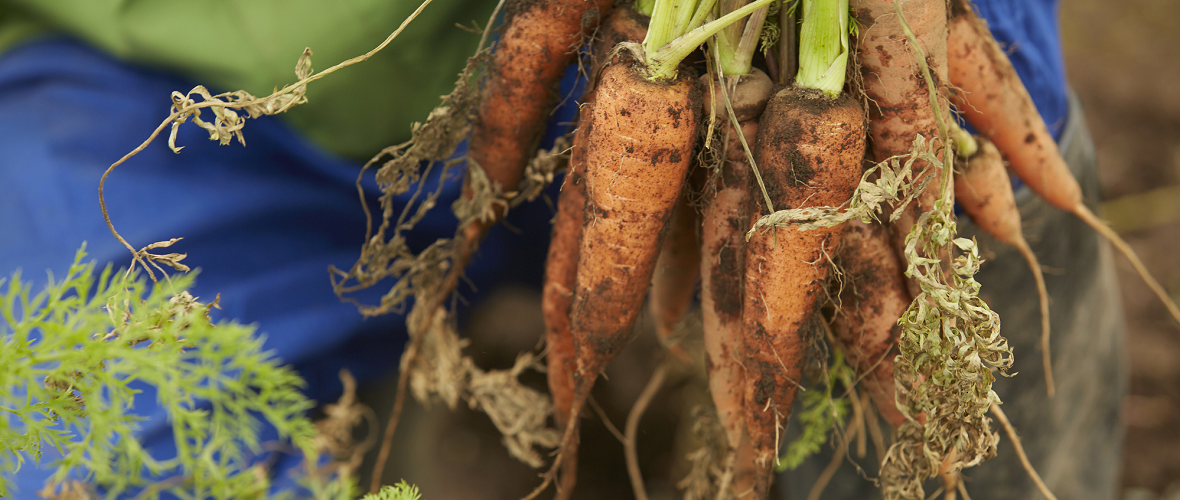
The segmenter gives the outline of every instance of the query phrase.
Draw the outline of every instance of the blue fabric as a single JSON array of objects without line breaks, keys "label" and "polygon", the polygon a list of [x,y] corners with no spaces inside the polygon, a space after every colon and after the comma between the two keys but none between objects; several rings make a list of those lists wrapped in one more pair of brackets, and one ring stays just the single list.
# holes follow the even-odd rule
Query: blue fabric
[{"label": "blue fabric", "polygon": [[1059,139],[1068,114],[1067,88],[1058,17],[1058,0],[975,0],[974,4],[980,17],[986,20],[993,35],[1000,44],[1006,48],[1011,61],[1053,136]]},{"label": "blue fabric", "polygon": [[[113,223],[136,247],[178,236],[186,238],[168,250],[190,254],[185,263],[202,270],[192,293],[208,300],[221,293],[221,317],[257,325],[269,349],[309,381],[309,398],[331,402],[341,393],[337,372],[345,366],[363,382],[394,369],[406,340],[402,315],[389,315],[364,321],[352,304],[342,303],[331,291],[327,270],[330,264],[347,270],[357,258],[364,235],[364,219],[354,182],[361,165],[323,153],[276,118],[264,117],[246,124],[247,147],[210,142],[206,132],[191,124],[182,126],[178,141],[185,151],[176,155],[166,148],[166,133],[110,175],[105,197]],[[45,269],[61,276],[84,241],[91,260],[123,266],[130,264],[129,252],[109,233],[100,214],[97,193],[99,178],[108,165],[141,143],[167,114],[172,90],[186,91],[196,84],[169,75],[121,63],[69,38],[33,40],[0,56],[0,227],[0,276],[22,268],[25,279],[44,284]],[[542,200],[515,209],[507,224],[491,231],[466,274],[478,291],[511,279],[539,287],[553,209]],[[140,436],[154,456],[167,457],[174,453],[171,432],[150,388],[136,398],[136,412],[147,417]],[[435,210],[415,228],[410,244],[417,249],[453,233],[456,221],[448,210]],[[13,498],[33,498],[49,473],[27,465],[17,475]],[[439,207],[447,207],[460,193],[461,179],[446,179]],[[364,303],[377,303],[381,286],[355,296]],[[365,185],[367,200],[377,199],[377,187],[370,177]],[[568,105],[552,120],[571,122],[573,106]],[[285,455],[277,469],[293,466],[298,458]],[[460,290],[467,299],[479,299],[471,288]],[[554,125],[547,140],[550,144],[561,128]],[[437,186],[439,168],[426,187]],[[56,459],[51,451],[43,461]]]}]

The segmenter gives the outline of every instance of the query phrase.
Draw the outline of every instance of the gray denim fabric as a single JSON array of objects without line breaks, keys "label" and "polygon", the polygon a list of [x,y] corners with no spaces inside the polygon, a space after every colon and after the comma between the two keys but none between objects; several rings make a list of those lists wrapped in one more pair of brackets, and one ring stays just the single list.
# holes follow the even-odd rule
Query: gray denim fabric
[{"label": "gray denim fabric", "polygon": [[[965,217],[959,219],[960,236],[977,238],[986,261],[976,279],[982,284],[981,295],[1002,318],[1002,330],[1014,352],[1016,377],[999,379],[994,385],[1032,463],[1059,499],[1115,500],[1118,492],[1123,432],[1120,422],[1120,406],[1128,385],[1127,364],[1123,347],[1123,317],[1110,246],[1079,219],[1046,203],[1024,186],[1016,194],[1024,221],[1024,233],[1045,270],[1045,279],[1051,299],[1052,358],[1057,394],[1052,400],[1046,397],[1040,349],[1040,312],[1035,284],[1024,260],[1014,248],[1000,244]],[[997,457],[965,472],[967,491],[975,500],[1043,498],[1023,469],[1007,436],[1003,434]],[[1096,211],[1099,198],[1099,179],[1092,140],[1077,98],[1071,92],[1069,117],[1058,146],[1081,185],[1088,205]],[[784,499],[803,500],[831,458],[830,448],[797,469],[780,475],[778,489]],[[881,498],[875,484],[859,475],[847,460],[823,493],[822,499],[856,499]],[[875,455],[870,444],[866,458],[858,461],[870,477],[876,477]],[[939,485],[932,480],[926,489],[929,496]],[[791,425],[787,438],[797,435],[798,425]]]}]

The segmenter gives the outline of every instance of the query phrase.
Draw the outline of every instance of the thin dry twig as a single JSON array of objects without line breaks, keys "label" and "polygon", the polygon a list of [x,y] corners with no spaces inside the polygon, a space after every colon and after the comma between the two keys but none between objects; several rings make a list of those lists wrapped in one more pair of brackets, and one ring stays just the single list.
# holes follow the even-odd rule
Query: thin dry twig
[{"label": "thin dry twig", "polygon": [[859,414],[853,417],[854,421],[849,424],[849,432],[837,440],[837,444],[832,459],[822,472],[809,492],[808,496],[808,500],[819,500],[822,493],[831,480],[841,464],[847,452],[849,442],[857,436],[861,426],[855,421]]},{"label": "thin dry twig", "polygon": [[637,458],[636,444],[639,421],[654,397],[662,386],[666,376],[667,368],[665,363],[661,363],[654,373],[629,412],[625,426],[625,434],[624,449],[627,468],[634,494],[637,500],[648,500]]},{"label": "thin dry twig", "polygon": [[990,408],[991,411],[1001,423],[1010,439],[1017,454],[1026,472],[1034,482],[1040,492],[1049,500],[1057,500],[1054,494],[1050,491],[1029,461],[1014,427],[1012,425],[1003,411],[998,404],[993,403]]},{"label": "thin dry twig", "polygon": [[588,397],[587,402],[595,412],[608,430],[621,444],[625,444],[628,440],[623,433],[617,428],[606,414],[604,410],[593,397]]},{"label": "thin dry twig", "polygon": [[[157,138],[170,123],[172,127],[169,139],[169,147],[175,152],[179,152],[181,148],[174,146],[178,127],[191,117],[197,125],[209,131],[211,140],[218,140],[224,145],[236,137],[244,146],[244,138],[241,133],[245,120],[232,110],[245,110],[250,118],[281,113],[305,101],[306,85],[344,68],[367,60],[390,44],[433,0],[424,0],[406,20],[378,46],[364,54],[349,59],[318,73],[312,73],[310,58],[312,54],[310,48],[306,49],[297,61],[296,68],[297,82],[287,85],[265,97],[258,98],[244,91],[239,91],[212,95],[202,86],[197,86],[187,94],[172,93],[173,110],[141,144],[108,167],[100,177],[99,188],[99,202],[105,223],[114,236],[133,254],[132,269],[138,264],[146,270],[152,280],[157,281],[148,262],[162,262],[182,272],[188,272],[188,267],[174,265],[184,254],[154,255],[147,252],[154,244],[137,251],[113,226],[105,201],[105,182],[113,170],[142,151]],[[199,114],[203,108],[211,108],[217,119],[212,123],[201,121]],[[195,93],[205,99],[198,103],[191,98]]]}]

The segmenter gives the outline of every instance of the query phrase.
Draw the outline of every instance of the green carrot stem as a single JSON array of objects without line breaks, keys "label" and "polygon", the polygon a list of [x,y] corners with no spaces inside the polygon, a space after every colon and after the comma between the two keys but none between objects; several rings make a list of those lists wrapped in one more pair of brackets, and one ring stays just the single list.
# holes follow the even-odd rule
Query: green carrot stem
[{"label": "green carrot stem", "polygon": [[[770,6],[766,6],[754,12],[745,23],[739,22],[730,25],[718,32],[715,38],[718,52],[720,56],[720,65],[724,75],[741,75],[748,74],[752,67],[752,60],[761,38],[761,32]],[[730,2],[722,1],[722,12],[729,12],[739,7],[744,0],[739,0]]]},{"label": "green carrot stem", "polygon": [[797,86],[822,90],[825,94],[834,97],[840,94],[844,85],[849,47],[849,7],[848,0],[803,0],[803,21],[800,33],[799,70],[796,79]]},{"label": "green carrot stem", "polygon": [[636,0],[635,5],[635,10],[639,13],[648,17],[652,16],[655,4],[655,0]]},{"label": "green carrot stem", "polygon": [[[689,22],[682,26],[690,31],[679,33],[672,31],[665,19],[660,19],[659,28],[661,32],[653,35],[653,30],[649,28],[648,37],[644,40],[645,60],[649,79],[656,80],[675,78],[676,68],[680,62],[723,28],[770,4],[773,0],[756,0],[713,21],[698,27],[694,23],[703,22],[708,10],[711,10],[715,0],[703,0]],[[651,26],[657,27],[657,16],[672,16],[672,7],[667,7],[661,12],[661,5],[669,5],[677,0],[657,0]],[[661,45],[659,41],[663,40],[670,36],[671,40]]]}]

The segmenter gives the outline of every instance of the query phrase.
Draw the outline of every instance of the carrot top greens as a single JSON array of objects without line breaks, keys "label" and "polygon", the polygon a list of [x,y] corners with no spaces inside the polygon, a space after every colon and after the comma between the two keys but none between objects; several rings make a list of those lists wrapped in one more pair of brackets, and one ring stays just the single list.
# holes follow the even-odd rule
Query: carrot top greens
[{"label": "carrot top greens", "polygon": [[822,90],[826,95],[834,97],[840,94],[844,84],[849,53],[849,34],[850,24],[848,0],[802,0],[803,21],[800,36],[799,69],[796,79],[797,86]]},{"label": "carrot top greens", "polygon": [[774,0],[757,0],[726,14],[712,22],[705,23],[717,0],[655,0],[648,33],[642,45],[642,57],[650,80],[664,80],[676,77],[676,68],[680,62],[722,29],[761,9],[770,5]]}]

